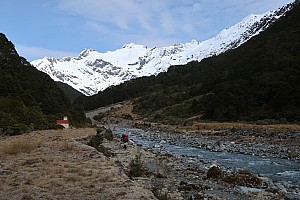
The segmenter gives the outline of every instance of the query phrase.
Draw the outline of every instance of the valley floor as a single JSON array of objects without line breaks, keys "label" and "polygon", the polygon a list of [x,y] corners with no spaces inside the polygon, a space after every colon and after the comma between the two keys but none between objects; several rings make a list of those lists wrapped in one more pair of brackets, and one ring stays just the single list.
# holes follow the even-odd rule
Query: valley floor
[{"label": "valley floor", "polygon": [[102,112],[109,113],[99,122],[93,120],[94,123],[99,125],[112,124],[116,124],[121,127],[133,127],[160,133],[153,137],[161,137],[163,132],[167,134],[199,138],[205,143],[203,144],[196,144],[199,145],[204,145],[204,148],[214,151],[221,151],[225,150],[247,154],[252,154],[262,156],[266,156],[282,158],[296,160],[300,161],[300,125],[296,124],[286,124],[264,125],[237,123],[225,123],[209,122],[211,123],[196,122],[190,125],[185,126],[179,125],[168,125],[157,123],[151,123],[132,112],[132,106],[131,102],[126,102],[122,104],[117,104],[109,108],[102,108],[86,114],[90,118]]},{"label": "valley floor", "polygon": [[[136,115],[132,113],[132,105],[128,103],[114,105],[109,109],[99,109],[87,114],[91,116],[103,111],[110,113],[99,122],[93,121],[100,126],[110,124],[111,127],[119,127],[140,128],[147,131],[147,137],[159,141],[171,141],[175,144],[181,144],[189,146],[195,145],[211,151],[228,151],[238,153],[270,157],[275,157],[289,160],[293,160],[300,165],[300,125],[258,125],[231,123],[196,123],[191,126],[174,126],[150,123]],[[163,167],[160,167],[162,171],[168,170],[159,174],[166,177],[163,180],[165,189],[161,189],[166,192],[168,187],[174,190],[167,193],[176,195],[170,199],[188,199],[192,195],[198,195],[198,199],[208,198],[209,199],[275,199],[300,199],[300,187],[289,186],[285,182],[273,184],[272,181],[265,179],[267,187],[243,187],[240,185],[231,185],[226,183],[221,179],[211,180],[207,179],[207,173],[212,163],[198,163],[191,160],[167,155],[160,155],[156,153],[155,158],[149,160],[149,156],[145,156],[145,164],[153,168],[159,168],[156,163],[161,163],[158,158],[163,158]],[[134,146],[126,150],[126,155],[136,155],[136,153],[127,151],[137,151]],[[162,180],[151,179],[153,188]],[[122,160],[118,155],[115,159]],[[123,164],[128,166],[128,161]],[[225,169],[223,173],[228,173]],[[197,181],[194,181],[196,176]],[[177,188],[176,192],[174,188]]]},{"label": "valley floor", "polygon": [[[24,200],[39,199],[66,199],[70,200],[83,199],[111,200],[118,199],[172,199],[176,200],[189,199],[300,199],[300,188],[283,183],[275,185],[267,179],[261,178],[266,185],[259,185],[250,181],[246,187],[225,182],[223,178],[213,176],[217,174],[208,175],[211,163],[200,163],[188,158],[177,157],[169,154],[161,154],[149,149],[145,149],[133,144],[128,144],[126,149],[122,148],[120,138],[116,137],[113,141],[104,141],[104,146],[111,151],[112,157],[108,158],[83,142],[92,135],[96,135],[96,128],[89,128],[85,129],[73,129],[42,131],[38,131],[18,136],[0,137],[0,200],[20,199]],[[91,117],[99,113],[109,111],[110,115],[99,122],[93,121],[99,125],[108,125],[122,127],[137,127],[154,131],[154,137],[164,132],[183,135],[185,137],[191,136],[205,138],[209,141],[221,141],[217,144],[235,144],[273,146],[281,145],[282,149],[287,148],[291,149],[288,160],[292,158],[299,163],[299,130],[296,126],[277,129],[269,127],[262,130],[255,126],[242,128],[237,124],[220,124],[197,124],[193,126],[169,126],[150,123],[131,113],[132,108],[130,104],[118,104],[114,109],[100,109],[86,114]],[[147,168],[146,172],[140,177],[129,178],[128,173],[130,169],[130,164],[137,156],[141,157],[141,161]],[[256,180],[254,176],[244,172],[233,177],[238,179],[247,177]],[[225,169],[221,169],[225,175],[233,175]],[[133,115],[129,121],[128,114]]]},{"label": "valley floor", "polygon": [[38,131],[18,136],[4,137],[0,138],[0,199],[5,200],[20,199],[24,200],[39,199],[55,199],[59,200],[66,199],[70,200],[97,199],[97,200],[122,199],[156,199],[150,190],[146,189],[140,184],[129,179],[124,173],[120,173],[120,169],[112,160],[107,158],[101,153],[93,148],[76,141],[96,134],[96,129],[65,129],[67,130],[45,131]]}]

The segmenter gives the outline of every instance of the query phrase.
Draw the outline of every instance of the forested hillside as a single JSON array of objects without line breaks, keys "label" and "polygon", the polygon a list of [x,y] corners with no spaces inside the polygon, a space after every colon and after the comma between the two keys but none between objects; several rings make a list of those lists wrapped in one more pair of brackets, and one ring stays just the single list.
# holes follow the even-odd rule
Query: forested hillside
[{"label": "forested hillside", "polygon": [[61,90],[62,90],[69,100],[73,103],[76,98],[84,94],[82,94],[82,93],[76,90],[72,87],[67,84],[62,82],[56,81],[56,83]]},{"label": "forested hillside", "polygon": [[73,125],[83,124],[85,120],[83,112],[75,111],[70,102],[52,79],[46,74],[39,71],[23,58],[19,56],[11,42],[7,40],[6,36],[1,33],[0,36],[0,129],[2,133],[7,132],[11,132],[8,134],[16,134],[20,131],[31,129],[45,129],[54,124],[55,120],[60,119],[65,115],[69,117]]},{"label": "forested hillside", "polygon": [[297,0],[294,8],[272,26],[240,47],[218,56],[206,59],[201,62],[192,62],[184,66],[173,66],[169,68],[168,72],[160,74],[156,77],[145,77],[130,81],[118,86],[112,87],[91,97],[79,98],[74,103],[83,106],[87,109],[91,109],[124,100],[139,97],[135,102],[134,111],[156,121],[163,121],[172,123],[181,122],[189,118],[205,120],[226,121],[247,121],[270,120],[276,122],[300,122],[300,116],[300,4]]}]

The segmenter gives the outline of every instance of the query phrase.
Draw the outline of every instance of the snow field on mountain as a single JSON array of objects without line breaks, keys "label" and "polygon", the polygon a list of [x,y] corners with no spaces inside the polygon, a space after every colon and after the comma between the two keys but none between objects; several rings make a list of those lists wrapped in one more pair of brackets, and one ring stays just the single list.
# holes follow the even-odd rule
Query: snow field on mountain
[{"label": "snow field on mountain", "polygon": [[54,80],[63,82],[71,86],[86,95],[92,95],[113,85],[117,85],[121,83],[138,77],[156,75],[161,72],[165,72],[172,65],[179,65],[186,64],[191,61],[200,61],[205,58],[218,55],[239,46],[258,34],[283,15],[292,7],[288,5],[275,11],[270,11],[260,15],[250,15],[246,17],[240,22],[227,29],[222,30],[216,37],[200,42],[194,39],[190,42],[182,44],[181,43],[166,47],[155,48],[150,48],[145,46],[132,43],[124,45],[123,47],[114,51],[110,51],[102,53],[92,49],[86,49],[80,53],[78,57],[67,57],[58,59],[45,57],[45,58],[37,60],[31,62],[37,69],[46,73]]}]

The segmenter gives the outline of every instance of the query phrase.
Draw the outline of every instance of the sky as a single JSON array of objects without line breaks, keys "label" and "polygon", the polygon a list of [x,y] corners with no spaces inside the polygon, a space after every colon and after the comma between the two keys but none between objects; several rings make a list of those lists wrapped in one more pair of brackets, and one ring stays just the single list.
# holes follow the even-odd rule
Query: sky
[{"label": "sky", "polygon": [[150,47],[159,47],[172,45],[178,43],[184,43],[189,42],[193,39],[201,41],[214,37],[222,30],[231,26],[237,23],[250,14],[261,14],[268,11],[276,9],[295,0],[174,0],[6,0],[1,2],[0,13],[0,32],[4,33],[9,40],[13,42],[19,54],[30,61],[46,57],[61,58],[67,56],[76,56],[82,51],[87,48],[91,48],[101,52],[113,51],[129,43],[141,44]]}]

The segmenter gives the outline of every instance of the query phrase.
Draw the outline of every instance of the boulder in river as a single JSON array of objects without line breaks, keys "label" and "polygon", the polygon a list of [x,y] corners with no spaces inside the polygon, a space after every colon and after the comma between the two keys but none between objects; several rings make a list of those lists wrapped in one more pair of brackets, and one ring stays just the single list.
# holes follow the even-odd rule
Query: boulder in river
[{"label": "boulder in river", "polygon": [[207,172],[207,178],[210,179],[217,179],[215,180],[222,179],[224,176],[224,171],[218,166],[214,165],[212,166],[211,166]]}]

